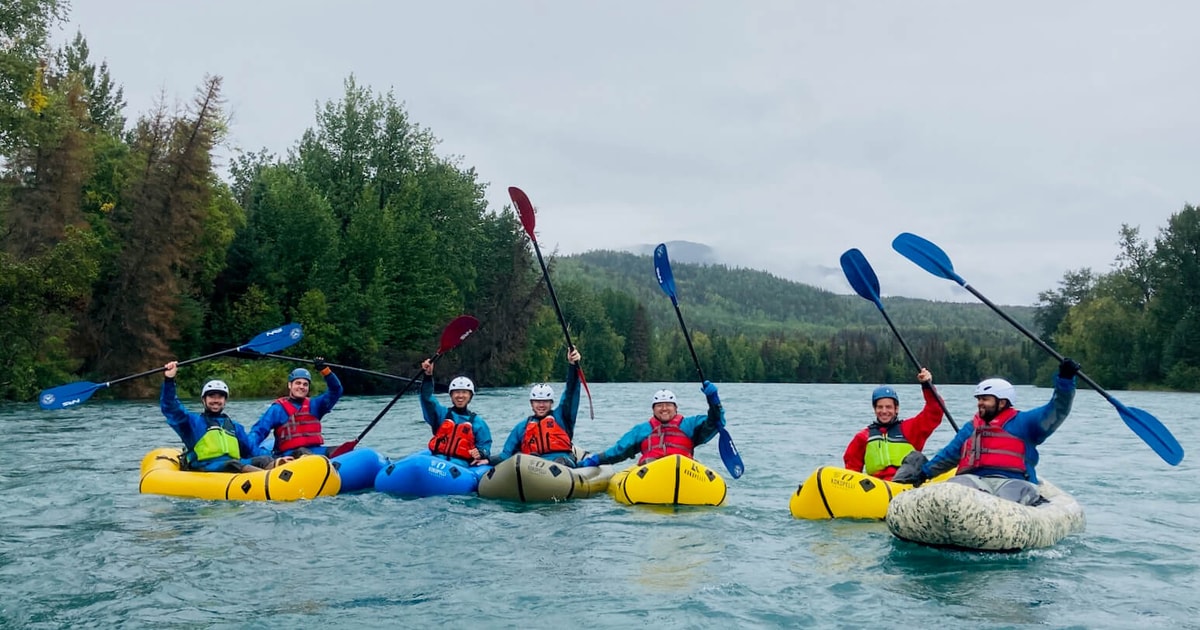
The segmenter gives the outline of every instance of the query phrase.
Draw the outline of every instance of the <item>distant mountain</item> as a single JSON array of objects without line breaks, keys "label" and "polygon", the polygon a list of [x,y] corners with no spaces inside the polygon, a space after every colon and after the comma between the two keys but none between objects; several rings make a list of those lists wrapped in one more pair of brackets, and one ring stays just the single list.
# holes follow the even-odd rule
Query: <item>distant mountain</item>
[{"label": "distant mountain", "polygon": [[[841,295],[805,284],[787,280],[764,271],[728,267],[721,264],[697,264],[687,260],[708,256],[714,251],[703,244],[680,242],[667,243],[681,307],[685,310],[689,327],[726,333],[803,332],[813,334],[829,334],[848,329],[873,328],[887,326],[874,304],[856,295]],[[556,276],[600,291],[610,289],[628,293],[645,305],[656,326],[676,326],[672,305],[655,280],[651,246],[645,254],[600,250],[563,257],[556,262]],[[888,313],[902,333],[907,330],[946,333],[956,329],[976,331],[1016,344],[1023,338],[983,304],[933,301],[889,296],[883,300]],[[1006,312],[1028,327],[1033,327],[1033,307],[1005,307]]]},{"label": "distant mountain", "polygon": [[[671,263],[717,264],[722,263],[716,251],[708,245],[686,241],[669,241],[665,243]],[[625,250],[636,255],[652,256],[657,244],[643,244],[630,247]]]}]

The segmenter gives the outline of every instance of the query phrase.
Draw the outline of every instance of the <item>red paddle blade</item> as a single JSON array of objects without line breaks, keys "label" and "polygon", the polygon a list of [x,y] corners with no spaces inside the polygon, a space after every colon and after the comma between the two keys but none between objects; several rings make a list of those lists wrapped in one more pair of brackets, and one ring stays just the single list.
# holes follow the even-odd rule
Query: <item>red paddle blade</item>
[{"label": "red paddle blade", "polygon": [[326,456],[330,459],[334,458],[351,451],[357,446],[358,440],[356,439],[344,443],[340,445]]},{"label": "red paddle blade", "polygon": [[594,420],[595,419],[593,402],[589,387],[582,368],[577,366],[578,373],[580,380],[589,402],[589,413],[590,419]]},{"label": "red paddle blade", "polygon": [[451,321],[444,329],[440,341],[438,354],[442,354],[456,347],[463,341],[478,329],[479,322],[475,317],[467,315],[462,315]]},{"label": "red paddle blade", "polygon": [[517,208],[522,225],[532,241],[536,241],[535,232],[536,220],[534,208],[528,196],[520,189],[516,187],[508,187],[510,197]]}]

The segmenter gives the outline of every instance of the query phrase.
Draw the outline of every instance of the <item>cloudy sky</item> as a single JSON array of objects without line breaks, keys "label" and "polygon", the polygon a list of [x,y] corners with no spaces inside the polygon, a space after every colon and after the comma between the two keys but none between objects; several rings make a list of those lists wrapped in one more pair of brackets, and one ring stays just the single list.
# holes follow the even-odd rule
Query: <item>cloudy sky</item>
[{"label": "cloudy sky", "polygon": [[520,185],[538,206],[539,243],[564,253],[674,240],[708,243],[727,261],[850,294],[837,262],[842,251],[858,246],[873,264],[885,294],[970,301],[961,287],[920,270],[889,248],[895,234],[914,231],[943,247],[964,279],[995,302],[1030,305],[1069,268],[1110,269],[1121,224],[1137,225],[1151,238],[1184,203],[1196,204],[1200,140],[1200,2],[899,2],[529,1],[205,0],[75,0],[63,41],[79,29],[124,87],[131,117],[149,109],[158,95],[186,101],[207,73],[224,76],[233,146],[284,153],[313,122],[316,103],[340,98],[346,76],[403,101],[414,120],[442,139],[442,151],[477,169],[496,209],[508,202],[506,187]]}]

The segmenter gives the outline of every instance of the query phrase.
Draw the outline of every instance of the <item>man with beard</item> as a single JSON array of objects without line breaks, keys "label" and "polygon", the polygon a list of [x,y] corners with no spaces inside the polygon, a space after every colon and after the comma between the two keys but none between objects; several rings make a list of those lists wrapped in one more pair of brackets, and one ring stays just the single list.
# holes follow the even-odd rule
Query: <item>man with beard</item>
[{"label": "man with beard", "polygon": [[181,467],[187,470],[210,472],[249,472],[272,468],[275,464],[290,461],[290,457],[273,460],[267,450],[258,448],[252,444],[243,426],[233,421],[224,411],[230,390],[223,380],[210,380],[202,387],[201,394],[204,409],[200,414],[187,412],[177,396],[175,378],[178,367],[176,360],[165,364],[164,380],[159,405],[168,423],[184,443],[184,456],[181,461]]},{"label": "man with beard", "polygon": [[917,485],[957,465],[957,474],[946,483],[959,483],[1026,505],[1033,505],[1039,501],[1038,481],[1035,469],[1039,456],[1037,449],[1065,420],[1070,411],[1075,392],[1075,376],[1080,370],[1079,364],[1067,357],[1060,364],[1051,399],[1047,404],[1032,410],[1018,411],[1014,408],[1016,397],[1015,389],[1008,381],[997,378],[986,379],[976,386],[977,415],[961,429],[949,444],[918,468],[907,460],[892,481]]}]

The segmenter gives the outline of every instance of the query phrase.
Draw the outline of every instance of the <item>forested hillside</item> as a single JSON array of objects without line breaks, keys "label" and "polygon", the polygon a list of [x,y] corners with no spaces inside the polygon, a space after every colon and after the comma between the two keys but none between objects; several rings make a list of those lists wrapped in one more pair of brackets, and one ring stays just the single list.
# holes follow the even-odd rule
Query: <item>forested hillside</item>
[{"label": "forested hillside", "polygon": [[[115,70],[94,62],[83,35],[54,50],[47,36],[65,18],[66,4],[52,0],[22,0],[0,29],[0,128],[0,399],[28,401],[42,388],[83,379],[108,380],[238,346],[258,333],[295,320],[306,334],[288,353],[403,375],[435,350],[439,331],[454,316],[468,312],[483,322],[478,332],[438,363],[438,378],[465,372],[487,387],[562,378],[563,336],[526,233],[510,208],[488,208],[479,174],[460,158],[439,155],[435,133],[413,120],[392,93],[379,93],[347,77],[342,94],[317,106],[312,125],[284,154],[239,151],[226,174],[214,166],[214,149],[228,139],[222,80],[204,76],[186,106],[128,114]],[[854,295],[839,295],[752,270],[683,263],[673,265],[680,297],[705,372],[714,381],[859,382],[912,381],[915,372],[873,304]],[[1195,388],[1200,378],[1200,316],[1196,312],[1198,212],[1188,205],[1151,245],[1127,227],[1114,273],[1069,272],[1061,289],[1044,293],[1041,309],[1007,307],[1008,313],[1041,330],[1105,383]],[[556,293],[591,381],[690,381],[696,374],[668,298],[658,289],[650,256],[600,251],[550,260]],[[886,298],[887,310],[916,353],[944,384],[1001,375],[1021,383],[1046,381],[1052,362],[983,305]],[[185,391],[212,377],[226,378],[241,396],[280,393],[287,364],[224,357],[180,370]],[[392,391],[392,382],[345,374],[348,392]],[[153,396],[155,379],[139,379],[105,391],[104,395]],[[698,244],[679,244],[678,249],[702,259],[713,252]]]}]

